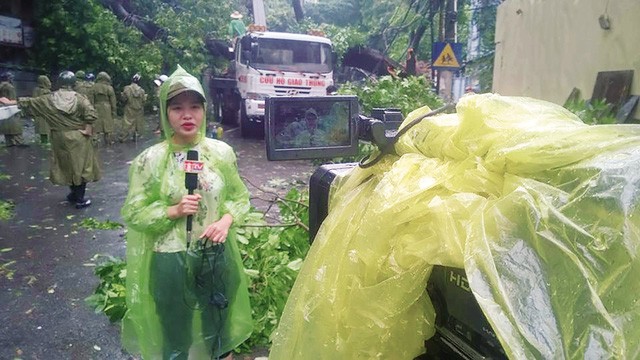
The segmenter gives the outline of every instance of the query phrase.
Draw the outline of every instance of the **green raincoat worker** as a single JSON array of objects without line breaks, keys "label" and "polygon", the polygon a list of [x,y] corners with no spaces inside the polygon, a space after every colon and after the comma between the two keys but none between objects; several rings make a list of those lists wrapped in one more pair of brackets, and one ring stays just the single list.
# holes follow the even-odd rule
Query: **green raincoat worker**
[{"label": "green raincoat worker", "polygon": [[[40,142],[45,145],[48,141],[50,130],[48,125],[44,117],[40,116],[34,116],[35,124],[35,132],[40,135]],[[40,75],[37,80],[37,87],[33,89],[32,97],[34,98],[51,93],[51,82],[46,75]]]},{"label": "green raincoat worker", "polygon": [[239,11],[234,11],[230,16],[232,20],[230,22],[228,28],[228,34],[232,41],[232,45],[234,46],[238,38],[242,36],[246,33],[246,28],[244,23],[242,20],[243,16]]},{"label": "green raincoat worker", "polygon": [[124,87],[121,96],[124,103],[124,125],[127,129],[125,136],[127,137],[130,135],[135,138],[133,139],[141,137],[145,130],[144,106],[147,96],[143,88],[139,84],[141,77],[139,74],[135,74],[132,78],[132,83]]},{"label": "green raincoat worker", "polygon": [[[18,146],[26,146],[22,135],[23,131],[23,124],[20,114],[16,114],[0,122],[0,134],[4,134],[5,138],[5,144],[7,147]],[[16,100],[16,91],[13,82],[14,75],[10,72],[4,72],[0,77],[0,97],[4,97],[10,100]]]},{"label": "green raincoat worker", "polygon": [[97,76],[96,81],[92,88],[90,95],[98,116],[98,120],[95,125],[94,129],[94,133],[98,134],[103,133],[105,144],[112,144],[114,141],[112,137],[115,127],[116,109],[116,96],[113,88],[111,84],[111,77],[105,72],[100,72]]},{"label": "green raincoat worker", "polygon": [[[91,201],[85,197],[86,183],[100,180],[101,173],[96,152],[91,139],[92,124],[96,121],[96,114],[94,109],[87,98],[72,90],[75,80],[75,75],[69,71],[64,71],[58,76],[59,90],[36,98],[20,98],[17,102],[20,108],[34,117],[41,117],[45,119],[50,128],[52,148],[50,170],[50,179],[53,184],[69,186],[72,192],[67,195],[67,200],[72,203],[79,209],[90,205]],[[0,102],[6,104],[15,104],[16,102],[3,97]]]},{"label": "green raincoat worker", "polygon": [[[249,337],[252,330],[251,312],[246,281],[237,242],[235,229],[249,211],[249,194],[238,173],[234,151],[226,143],[205,137],[205,93],[197,79],[179,67],[160,88],[160,117],[166,139],[144,151],[133,160],[129,173],[129,190],[121,213],[128,227],[127,242],[127,312],[123,320],[122,339],[124,347],[132,353],[141,353],[144,359],[202,359],[223,358]],[[197,178],[197,188],[191,196],[185,188],[185,161],[189,150],[196,150],[203,167]],[[186,225],[189,214],[193,219],[193,237],[188,244]]]}]

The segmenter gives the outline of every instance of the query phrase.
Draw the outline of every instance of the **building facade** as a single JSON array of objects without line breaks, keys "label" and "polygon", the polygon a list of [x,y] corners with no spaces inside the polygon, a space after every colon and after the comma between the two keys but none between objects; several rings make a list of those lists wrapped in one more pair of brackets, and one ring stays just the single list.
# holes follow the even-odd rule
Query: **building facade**
[{"label": "building facade", "polygon": [[40,71],[26,66],[29,62],[29,50],[33,45],[35,32],[33,26],[34,22],[33,5],[35,0],[0,0],[0,74],[10,70],[14,75],[14,82],[18,96],[30,96],[32,90],[35,86],[37,77]]},{"label": "building facade", "polygon": [[[563,104],[575,87],[580,91],[581,98],[586,100],[592,98],[598,72],[611,71],[634,70],[630,91],[630,95],[640,95],[640,50],[637,25],[640,14],[640,0],[620,0],[612,2],[599,0],[507,0],[498,7],[496,34],[496,50],[494,66],[493,91],[502,95],[528,96]],[[634,119],[640,119],[640,106],[636,106]]]}]

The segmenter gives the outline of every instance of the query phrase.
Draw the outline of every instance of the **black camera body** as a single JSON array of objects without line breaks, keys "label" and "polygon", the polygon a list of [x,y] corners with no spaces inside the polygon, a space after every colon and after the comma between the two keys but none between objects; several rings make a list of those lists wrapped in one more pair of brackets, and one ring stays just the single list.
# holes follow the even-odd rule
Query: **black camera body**
[{"label": "black camera body", "polygon": [[[425,359],[503,359],[507,358],[492,328],[485,317],[469,287],[464,269],[440,266],[435,266],[426,287],[436,312],[436,334],[424,342],[428,352],[418,358]],[[373,109],[371,118],[352,112],[358,109],[353,105],[355,97],[294,98],[280,97],[267,99],[267,109],[266,130],[267,152],[277,149],[274,127],[283,128],[277,124],[286,120],[276,117],[284,108],[300,106],[295,112],[303,113],[305,108],[327,108],[333,101],[344,102],[346,98],[350,102],[349,111],[342,123],[350,125],[347,133],[355,138],[356,142],[350,144],[349,155],[355,155],[357,151],[357,140],[371,141],[382,149],[391,144],[399,126],[403,120],[402,115],[398,109]],[[311,176],[309,187],[309,224],[310,242],[314,239],[323,221],[328,216],[330,187],[332,183],[352,170],[359,163],[340,163],[320,166]],[[323,155],[323,150],[335,151],[334,144],[341,152],[345,146],[328,142],[318,147],[289,147],[277,156],[277,160],[332,157]]]}]

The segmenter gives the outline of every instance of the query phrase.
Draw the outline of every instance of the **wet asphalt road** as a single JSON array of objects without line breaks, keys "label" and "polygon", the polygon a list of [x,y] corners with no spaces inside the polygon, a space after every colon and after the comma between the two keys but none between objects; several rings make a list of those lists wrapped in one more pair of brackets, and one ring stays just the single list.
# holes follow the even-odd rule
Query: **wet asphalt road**
[{"label": "wet asphalt road", "polygon": [[[0,221],[0,254],[0,359],[133,359],[121,350],[119,324],[110,324],[105,315],[95,313],[83,300],[93,292],[99,280],[93,274],[96,253],[123,257],[125,252],[124,230],[91,230],[76,226],[83,218],[92,217],[100,221],[110,220],[122,223],[119,212],[127,191],[128,162],[144,149],[158,141],[158,136],[151,135],[136,144],[132,142],[99,148],[103,171],[103,180],[87,185],[87,195],[92,201],[92,206],[78,211],[65,200],[69,188],[52,185],[48,179],[48,148],[34,143],[27,126],[26,137],[31,146],[27,148],[4,148],[4,144],[0,144],[0,174],[9,175],[10,179],[0,179],[0,199],[15,202],[15,216],[7,221]],[[253,184],[275,190],[283,190],[277,186],[292,181],[305,185],[314,167],[307,161],[270,163],[266,159],[263,139],[240,139],[238,129],[228,129],[223,138],[237,150],[240,174]],[[254,187],[247,184],[252,196],[265,197]],[[251,202],[259,209],[266,205],[255,197]],[[13,278],[9,280],[7,270],[13,271]],[[4,264],[16,261],[3,269]]]}]

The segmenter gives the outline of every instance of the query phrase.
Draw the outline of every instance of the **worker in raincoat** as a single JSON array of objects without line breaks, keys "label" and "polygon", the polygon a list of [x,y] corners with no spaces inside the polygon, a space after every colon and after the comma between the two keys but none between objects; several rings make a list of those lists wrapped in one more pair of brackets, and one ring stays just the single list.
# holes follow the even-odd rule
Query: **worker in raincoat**
[{"label": "worker in raincoat", "polygon": [[98,120],[95,125],[94,130],[94,134],[103,134],[104,143],[108,145],[113,144],[114,140],[112,135],[115,129],[116,107],[116,96],[113,88],[111,84],[111,77],[105,72],[100,72],[97,76],[96,81],[91,90],[91,98],[98,116]]},{"label": "worker in raincoat", "polygon": [[[35,132],[40,135],[40,140],[41,144],[47,144],[49,136],[50,130],[48,125],[44,117],[40,116],[34,116],[35,126]],[[40,75],[37,80],[37,87],[33,91],[32,95],[34,98],[51,93],[51,82],[46,75]]]},{"label": "worker in raincoat", "polygon": [[[156,86],[154,93],[154,103],[158,103],[159,99],[159,94],[161,85],[168,79],[167,75],[162,74],[155,79],[154,83]],[[154,116],[157,116],[156,129],[154,130],[154,134],[160,134],[160,138],[164,138],[164,134],[162,132],[162,125],[160,121],[159,116],[158,108],[155,104],[153,108],[154,112]]]},{"label": "worker in raincoat", "polygon": [[89,99],[91,100],[92,96],[91,95],[92,84],[87,81],[86,80],[85,72],[81,70],[80,70],[76,72],[76,83],[73,88],[76,92],[81,94],[85,96]]},{"label": "worker in raincoat", "polygon": [[141,78],[140,74],[135,74],[132,78],[132,83],[124,87],[121,96],[124,103],[124,125],[125,129],[122,140],[130,136],[132,136],[134,140],[141,137],[145,130],[144,106],[147,96],[143,88],[139,84]]},{"label": "worker in raincoat", "polygon": [[[133,160],[129,173],[129,191],[122,210],[122,215],[128,227],[127,240],[127,312],[123,320],[122,339],[124,347],[133,353],[141,353],[144,359],[203,359],[222,358],[248,338],[252,330],[251,309],[235,230],[249,210],[249,194],[238,173],[234,151],[227,143],[205,137],[205,93],[197,79],[179,67],[160,88],[160,116],[166,139],[144,151]],[[203,168],[197,178],[197,188],[191,196],[185,188],[185,160],[188,150],[197,150]],[[193,239],[189,242],[190,234],[186,232],[187,216],[193,216]]]},{"label": "worker in raincoat", "polygon": [[[96,114],[94,109],[87,98],[72,90],[75,80],[75,74],[70,71],[64,71],[58,76],[59,90],[36,98],[20,98],[17,102],[21,109],[35,117],[41,117],[45,119],[51,130],[51,141],[52,149],[50,169],[50,179],[52,183],[58,185],[69,186],[71,190],[66,199],[80,209],[88,206],[92,203],[85,195],[86,186],[88,182],[99,181],[101,173],[96,152],[91,137],[92,125],[96,120]],[[6,98],[0,98],[0,103],[9,104],[17,103]]]},{"label": "worker in raincoat", "polygon": [[228,33],[231,39],[231,43],[234,47],[238,38],[242,36],[246,33],[246,28],[244,23],[242,19],[243,15],[238,11],[234,11],[230,16],[232,20],[230,22],[228,28]]},{"label": "worker in raincoat", "polygon": [[88,73],[85,78],[86,81],[89,86],[92,87],[95,82],[96,76],[92,73]]},{"label": "worker in raincoat", "polygon": [[[0,134],[4,134],[5,138],[5,144],[7,147],[18,146],[29,146],[24,144],[24,140],[22,135],[23,131],[23,123],[20,114],[16,114],[0,122]],[[11,100],[16,100],[16,91],[13,82],[14,75],[10,72],[6,72],[0,75],[0,97],[4,97]]]},{"label": "worker in raincoat", "polygon": [[326,146],[329,141],[326,132],[318,127],[319,123],[319,116],[315,109],[310,108],[305,111],[304,117],[287,125],[276,137],[277,143],[281,148],[305,147]]}]

